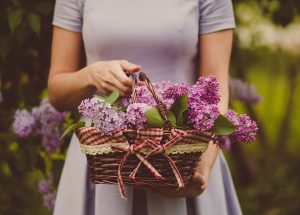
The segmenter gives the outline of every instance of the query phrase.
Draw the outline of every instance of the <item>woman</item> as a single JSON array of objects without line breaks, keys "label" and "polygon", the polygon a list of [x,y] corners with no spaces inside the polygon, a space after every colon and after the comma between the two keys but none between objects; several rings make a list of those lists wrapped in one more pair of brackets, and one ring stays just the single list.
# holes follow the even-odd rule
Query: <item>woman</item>
[{"label": "woman", "polygon": [[[141,69],[154,81],[169,80],[175,82],[194,83],[194,72],[205,76],[210,75],[216,76],[220,84],[221,101],[219,105],[221,112],[226,112],[228,103],[228,71],[232,41],[232,30],[235,26],[231,0],[133,0],[127,1],[105,0],[57,0],[55,10],[53,23],[54,27],[51,65],[48,84],[50,102],[59,110],[67,110],[76,108],[82,99],[91,96],[96,93],[107,94],[115,90],[120,91],[122,95],[130,93],[132,81],[124,74],[124,70],[135,73]],[[193,184],[181,190],[163,189],[143,189],[147,192],[137,191],[131,187],[126,187],[128,202],[120,198],[117,186],[104,184],[94,185],[89,182],[87,174],[87,165],[85,156],[80,153],[78,139],[73,135],[61,178],[58,190],[54,214],[59,215],[127,215],[132,214],[165,215],[206,214],[211,215],[234,214],[241,214],[240,208],[227,164],[222,154],[216,146],[210,143],[208,149],[199,163],[193,179]],[[82,38],[87,58],[87,66],[81,69],[79,63]],[[194,211],[190,210],[191,201],[194,205]]]}]

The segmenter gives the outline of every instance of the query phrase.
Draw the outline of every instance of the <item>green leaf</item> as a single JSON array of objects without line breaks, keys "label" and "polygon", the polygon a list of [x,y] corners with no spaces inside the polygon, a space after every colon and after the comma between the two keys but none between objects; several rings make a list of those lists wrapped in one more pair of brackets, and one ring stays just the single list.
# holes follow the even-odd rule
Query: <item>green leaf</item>
[{"label": "green leaf", "polygon": [[85,126],[85,122],[83,121],[79,121],[69,126],[63,133],[60,139],[63,139],[65,136],[71,132],[75,131],[74,130],[79,128]]},{"label": "green leaf", "polygon": [[17,27],[21,24],[22,20],[22,17],[23,13],[21,9],[17,9],[12,11],[8,14],[8,22],[11,33],[13,33]]},{"label": "green leaf", "polygon": [[170,121],[171,122],[172,126],[176,127],[176,118],[174,114],[174,113],[169,110],[168,111],[167,113],[168,115],[167,114],[168,118]]},{"label": "green leaf", "polygon": [[106,100],[104,99],[106,98],[99,95],[94,95],[94,97],[102,101],[102,100]]},{"label": "green leaf", "polygon": [[120,104],[121,100],[120,96],[116,101],[112,103],[112,107],[116,107]]},{"label": "green leaf", "polygon": [[184,113],[187,111],[188,107],[188,93],[184,93],[182,96],[176,99],[170,109],[174,114],[176,118],[176,125],[178,126],[182,126],[184,123]]},{"label": "green leaf", "polygon": [[164,122],[158,110],[158,109],[153,107],[153,108],[148,109],[145,114],[146,114],[147,121],[147,125],[152,128],[163,127],[164,123]]},{"label": "green leaf", "polygon": [[28,22],[31,28],[38,36],[40,35],[41,25],[41,20],[39,15],[35,13],[30,13],[27,17]]},{"label": "green leaf", "polygon": [[215,120],[213,128],[211,129],[211,133],[212,132],[218,135],[229,135],[231,134],[237,129],[235,125],[234,125],[223,115],[219,115],[219,117]]},{"label": "green leaf", "polygon": [[113,91],[106,99],[105,97],[105,102],[110,103],[108,104],[112,104],[117,101],[117,100],[120,96],[120,93],[117,91]]}]

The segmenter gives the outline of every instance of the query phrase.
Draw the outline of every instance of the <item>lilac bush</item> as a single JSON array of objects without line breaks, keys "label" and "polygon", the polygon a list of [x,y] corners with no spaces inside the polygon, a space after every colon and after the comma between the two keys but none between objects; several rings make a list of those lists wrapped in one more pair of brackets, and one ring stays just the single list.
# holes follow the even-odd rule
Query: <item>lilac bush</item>
[{"label": "lilac bush", "polygon": [[61,139],[60,141],[60,136],[63,131],[62,123],[64,122],[66,116],[66,112],[59,112],[50,104],[48,99],[44,99],[41,103],[39,107],[36,107],[32,109],[32,115],[35,119],[37,123],[37,127],[35,131],[36,135],[40,135],[42,138],[42,143],[44,147],[45,151],[52,154],[53,153],[59,148],[62,143]]},{"label": "lilac bush", "polygon": [[44,178],[39,181],[38,186],[38,190],[42,195],[43,193],[43,200],[44,206],[50,210],[51,210],[54,208],[56,196],[56,192],[54,188],[53,181],[53,177],[54,176],[50,175],[46,178]]},{"label": "lilac bush", "polygon": [[44,146],[45,151],[51,154],[55,152],[59,148],[62,143],[60,136],[63,130],[63,126],[62,125],[64,121],[66,116],[66,112],[59,112],[49,103],[48,99],[44,99],[38,107],[34,107],[31,112],[30,111],[23,109],[15,111],[14,121],[12,126],[15,134],[22,138],[28,137],[30,135],[36,136],[40,136],[42,140],[43,148]]},{"label": "lilac bush", "polygon": [[14,119],[12,126],[14,133],[23,138],[28,137],[33,131],[36,124],[36,120],[35,119],[30,112],[25,109],[20,109],[15,112]]},{"label": "lilac bush", "polygon": [[256,104],[260,102],[262,98],[261,97],[256,91],[254,86],[252,85],[247,85],[246,83],[239,79],[230,79],[229,82],[229,86],[230,100],[237,100],[242,101],[249,104]]}]

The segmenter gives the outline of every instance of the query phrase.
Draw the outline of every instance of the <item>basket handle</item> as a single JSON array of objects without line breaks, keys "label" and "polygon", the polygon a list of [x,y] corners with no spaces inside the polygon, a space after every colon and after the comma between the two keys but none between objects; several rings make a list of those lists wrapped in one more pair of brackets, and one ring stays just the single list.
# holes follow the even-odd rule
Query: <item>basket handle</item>
[{"label": "basket handle", "polygon": [[[167,110],[167,108],[166,107],[158,96],[155,89],[152,84],[150,80],[144,72],[140,72],[139,75],[139,79],[140,81],[144,81],[148,89],[151,93],[157,104],[157,106],[158,110],[164,121],[164,128],[169,129],[173,126],[172,125],[168,117]],[[132,73],[130,73],[131,78],[132,76],[133,81],[131,99],[132,97],[132,103],[135,103],[137,100],[136,88],[137,84],[137,78],[136,74]]]}]

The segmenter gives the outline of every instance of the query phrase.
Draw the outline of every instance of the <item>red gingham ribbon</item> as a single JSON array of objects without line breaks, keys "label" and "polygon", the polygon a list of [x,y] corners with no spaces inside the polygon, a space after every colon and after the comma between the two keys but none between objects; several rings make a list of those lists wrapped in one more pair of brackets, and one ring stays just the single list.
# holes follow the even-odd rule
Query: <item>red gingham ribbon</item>
[{"label": "red gingham ribbon", "polygon": [[138,151],[147,146],[147,144],[145,141],[130,145],[126,147],[115,146],[111,146],[112,150],[122,152],[126,152],[122,159],[121,159],[118,170],[118,176],[117,181],[118,179],[118,185],[120,193],[122,198],[126,199],[124,190],[124,186],[121,173],[122,168],[126,160],[130,154],[134,154],[139,158],[141,163],[145,163],[144,164],[153,174],[155,178],[159,180],[163,178],[157,170],[153,167],[149,161],[145,159],[145,157]]},{"label": "red gingham ribbon", "polygon": [[[140,160],[140,162],[130,175],[131,178],[134,179],[136,174],[142,163],[153,173],[154,177],[158,180],[164,179],[150,163],[147,159],[148,158],[153,155],[161,153],[167,160],[170,165],[173,172],[176,178],[179,187],[184,187],[184,183],[179,171],[172,159],[165,153],[165,150],[173,145],[181,139],[186,132],[173,129],[171,131],[171,138],[166,143],[162,144],[158,143],[160,142],[159,138],[154,140],[149,138],[143,139],[136,139],[136,143],[126,147],[121,147],[111,146],[112,150],[126,152],[120,162],[118,170],[118,185],[120,193],[122,198],[126,199],[124,190],[124,186],[121,173],[122,168],[126,160],[130,154],[135,154]],[[145,147],[148,147],[153,150],[145,157],[138,151]]]}]

